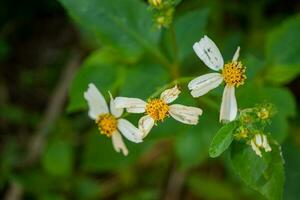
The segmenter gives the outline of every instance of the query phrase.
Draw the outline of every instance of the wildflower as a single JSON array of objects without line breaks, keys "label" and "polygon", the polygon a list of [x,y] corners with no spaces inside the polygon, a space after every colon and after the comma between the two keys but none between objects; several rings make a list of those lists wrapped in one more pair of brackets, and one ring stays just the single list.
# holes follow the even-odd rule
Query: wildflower
[{"label": "wildflower", "polygon": [[262,134],[256,134],[253,139],[251,139],[250,143],[253,150],[256,154],[257,155],[260,157],[262,157],[261,150],[259,149],[264,149],[266,153],[271,151],[271,148],[268,142],[266,135]]},{"label": "wildflower", "polygon": [[101,134],[105,135],[112,138],[112,142],[114,149],[118,152],[122,151],[124,155],[128,155],[128,150],[122,139],[120,132],[129,140],[136,143],[142,142],[141,131],[133,125],[128,121],[119,117],[123,114],[123,109],[116,108],[114,103],[114,99],[110,93],[110,112],[103,95],[99,91],[94,84],[90,83],[86,92],[85,90],[84,97],[88,103],[89,109],[89,117],[95,121]]},{"label": "wildflower", "polygon": [[179,104],[168,105],[176,99],[180,93],[180,90],[175,86],[174,88],[168,89],[161,93],[160,98],[151,99],[146,102],[140,99],[136,98],[118,97],[114,100],[117,108],[126,108],[127,112],[134,113],[145,113],[146,115],[142,117],[139,121],[139,128],[143,133],[144,138],[150,131],[154,125],[158,121],[163,121],[166,117],[170,115],[176,120],[186,124],[196,125],[198,122],[198,117],[202,114],[202,110],[199,108],[181,105]]},{"label": "wildflower", "polygon": [[237,114],[237,104],[235,94],[235,87],[239,87],[239,86],[244,84],[244,80],[246,79],[245,72],[245,67],[238,60],[240,48],[238,47],[233,57],[232,61],[224,65],[224,62],[221,54],[219,50],[215,44],[211,39],[206,36],[204,36],[201,40],[193,45],[193,49],[201,60],[211,69],[215,71],[221,71],[221,73],[211,73],[200,76],[192,80],[188,85],[189,88],[193,97],[197,97],[201,96],[205,94],[211,90],[217,87],[224,81],[226,85],[223,94],[220,113],[220,121],[231,121],[235,119]]}]

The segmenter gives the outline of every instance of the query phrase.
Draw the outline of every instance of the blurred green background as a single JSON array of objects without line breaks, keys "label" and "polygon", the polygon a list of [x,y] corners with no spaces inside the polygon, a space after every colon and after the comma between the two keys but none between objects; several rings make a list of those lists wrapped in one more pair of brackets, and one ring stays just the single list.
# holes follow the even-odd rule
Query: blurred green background
[{"label": "blurred green background", "polygon": [[[164,8],[151,8],[147,1],[137,0],[30,0],[26,1],[2,1],[0,8],[0,160],[0,199],[10,200],[25,199],[59,200],[68,199],[175,200],[179,199],[228,200],[277,199],[300,200],[300,75],[300,2],[296,0],[259,0],[250,1],[226,0],[185,0],[167,1]],[[277,112],[269,129],[272,136],[281,144],[284,161],[284,175],[273,177],[265,188],[258,181],[253,184],[232,167],[229,150],[216,159],[209,158],[208,151],[211,140],[221,126],[218,121],[219,106],[221,101],[222,87],[199,99],[194,99],[190,96],[185,83],[180,85],[182,93],[177,102],[201,107],[204,111],[197,126],[182,125],[170,118],[156,126],[142,144],[134,144],[126,141],[130,154],[126,157],[115,152],[109,139],[99,134],[94,122],[87,117],[87,105],[82,95],[90,82],[94,82],[108,100],[108,90],[115,96],[122,95],[146,99],[155,91],[180,77],[198,76],[209,71],[193,51],[191,46],[205,34],[212,38],[220,49],[225,61],[230,60],[237,46],[241,46],[240,59],[247,68],[247,83],[236,90],[239,108],[253,107],[258,103],[270,102],[276,106]],[[255,176],[257,164],[245,161],[244,165],[249,165]],[[127,117],[136,124],[139,115]]]}]

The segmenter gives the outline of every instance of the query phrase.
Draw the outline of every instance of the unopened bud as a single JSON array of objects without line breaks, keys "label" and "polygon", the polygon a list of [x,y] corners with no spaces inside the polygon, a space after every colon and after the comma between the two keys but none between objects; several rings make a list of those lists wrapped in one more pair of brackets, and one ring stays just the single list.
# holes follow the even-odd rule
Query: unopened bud
[{"label": "unopened bud", "polygon": [[238,139],[244,139],[248,137],[249,131],[248,129],[242,126],[238,128],[235,135],[237,138]]},{"label": "unopened bud", "polygon": [[148,0],[149,4],[155,8],[159,8],[162,4],[162,0]]},{"label": "unopened bud", "polygon": [[265,120],[269,118],[270,117],[270,113],[266,108],[262,108],[261,110],[257,112],[257,115],[260,119]]}]

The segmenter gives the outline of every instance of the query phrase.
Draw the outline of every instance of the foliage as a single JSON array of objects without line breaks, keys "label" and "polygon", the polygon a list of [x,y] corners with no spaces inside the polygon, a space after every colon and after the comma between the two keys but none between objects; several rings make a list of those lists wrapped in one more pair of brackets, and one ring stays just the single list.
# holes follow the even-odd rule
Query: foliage
[{"label": "foliage", "polygon": [[[181,198],[210,199],[249,199],[290,200],[299,199],[299,170],[300,161],[298,157],[300,140],[299,131],[299,95],[298,91],[300,68],[300,46],[298,41],[300,33],[300,16],[290,12],[279,14],[272,13],[272,17],[264,16],[264,11],[268,9],[270,2],[265,0],[260,3],[250,1],[244,4],[233,1],[226,3],[217,1],[133,0],[59,0],[59,3],[73,22],[81,37],[81,41],[90,44],[86,55],[71,84],[66,112],[59,116],[49,133],[38,165],[21,167],[25,146],[16,136],[6,140],[0,152],[0,187],[3,192],[13,182],[22,185],[25,199],[97,199],[161,199],[176,190]],[[90,83],[94,83],[109,102],[109,91],[114,96],[124,96],[140,98],[146,100],[161,93],[165,89],[178,85],[181,91],[179,98],[174,102],[200,108],[204,111],[195,127],[179,123],[170,117],[156,124],[150,134],[138,145],[125,140],[130,154],[126,157],[114,151],[111,140],[100,134],[94,122],[88,118],[87,110],[88,106],[82,95]],[[224,56],[225,63],[231,59],[226,55],[231,55],[239,44],[241,61],[246,67],[246,83],[236,89],[238,108],[238,117],[232,122],[224,124],[219,122],[219,113],[223,86],[199,98],[192,98],[186,84],[193,78],[206,73],[207,69],[195,53],[191,46],[206,34],[214,40]],[[5,123],[33,130],[41,116],[39,111],[30,112],[20,105],[9,103],[1,111],[0,116]],[[272,150],[268,152],[264,147],[257,145],[261,151],[261,157],[254,151],[251,142],[255,141],[256,135],[265,135]],[[13,50],[5,39],[0,38],[0,61],[5,60]],[[141,115],[124,114],[136,126]],[[30,73],[25,71],[25,78],[20,85],[33,84],[39,85],[39,82],[28,82]],[[265,119],[257,114],[267,109],[268,115]],[[51,73],[56,77],[58,69],[48,66]],[[40,77],[47,79],[45,71]]]}]

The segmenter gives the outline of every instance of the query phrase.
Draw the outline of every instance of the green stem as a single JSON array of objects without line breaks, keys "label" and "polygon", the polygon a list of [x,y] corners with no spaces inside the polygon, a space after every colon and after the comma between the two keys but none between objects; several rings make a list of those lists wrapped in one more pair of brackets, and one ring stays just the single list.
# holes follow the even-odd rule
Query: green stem
[{"label": "green stem", "polygon": [[171,24],[169,29],[170,31],[171,37],[172,47],[173,49],[174,63],[177,64],[179,63],[179,54],[177,42],[175,29],[173,24]]},{"label": "green stem", "polygon": [[130,29],[121,22],[120,21],[116,16],[112,15],[108,15],[115,23],[119,25],[119,27],[129,34],[132,37],[141,45],[150,53],[165,67],[170,70],[171,70],[173,66],[165,56],[165,55],[162,54],[158,48],[152,45],[146,40],[144,38],[134,31]]},{"label": "green stem", "polygon": [[180,65],[179,58],[179,54],[178,47],[177,43],[176,34],[173,23],[170,25],[169,32],[170,30],[171,41],[173,52],[173,60],[174,58],[173,66],[171,70],[171,71],[173,78],[178,78],[179,76],[179,63]]}]

